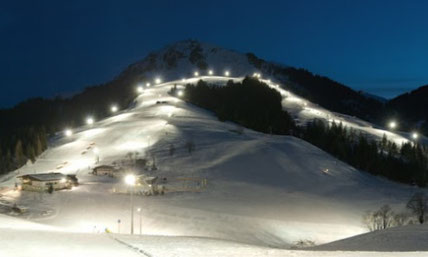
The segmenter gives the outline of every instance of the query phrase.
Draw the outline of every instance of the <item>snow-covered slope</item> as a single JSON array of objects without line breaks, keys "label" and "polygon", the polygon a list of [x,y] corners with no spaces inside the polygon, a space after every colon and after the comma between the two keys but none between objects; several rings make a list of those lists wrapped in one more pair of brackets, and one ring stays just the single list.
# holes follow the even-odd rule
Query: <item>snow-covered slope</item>
[{"label": "snow-covered slope", "polygon": [[315,247],[313,249],[327,251],[331,250],[348,251],[423,251],[428,251],[428,226],[416,224],[401,227],[389,228],[389,229],[372,232],[323,245]]},{"label": "snow-covered slope", "polygon": [[[10,226],[10,228],[0,227],[0,256],[26,257],[30,256],[35,257],[55,256],[72,257],[88,256],[95,257],[100,256],[131,257],[135,256],[168,257],[175,257],[179,256],[190,257],[210,256],[214,257],[221,256],[227,257],[252,256],[276,256],[305,257],[314,256],[345,257],[358,257],[363,256],[382,257],[399,256],[414,257],[425,256],[426,252],[407,252],[403,253],[383,252],[334,251],[319,251],[285,250],[239,243],[231,241],[196,237],[146,236],[137,236],[97,233],[76,233],[46,229],[42,226],[18,219],[0,215],[0,224],[12,224],[18,228]],[[32,231],[32,227],[39,227]]]},{"label": "snow-covered slope", "polygon": [[[247,130],[242,135],[235,132],[236,124],[219,122],[211,113],[169,96],[166,92],[175,84],[196,82],[199,78],[194,78],[183,81],[173,81],[146,88],[136,99],[135,107],[88,126],[76,129],[74,135],[70,138],[60,136],[35,164],[25,166],[12,174],[56,171],[77,175],[82,185],[72,190],[57,192],[51,195],[4,189],[2,200],[29,208],[24,217],[66,231],[81,233],[104,231],[105,227],[114,232],[128,233],[130,225],[129,195],[111,193],[111,189],[124,181],[88,174],[98,154],[103,165],[126,159],[126,153],[135,152],[142,158],[149,152],[155,155],[159,169],[150,175],[164,176],[172,181],[179,178],[207,178],[208,187],[200,192],[170,193],[160,197],[136,197],[136,206],[141,207],[142,232],[149,235],[207,237],[265,246],[288,247],[300,239],[310,239],[319,244],[355,235],[365,231],[360,222],[361,216],[365,211],[386,203],[399,207],[406,201],[415,189],[411,187],[396,184],[358,171],[334,158],[317,148],[297,138],[285,136],[271,136]],[[305,102],[288,92],[280,91],[288,95],[284,102],[285,108],[292,110],[287,101],[298,104]],[[0,186],[13,188],[16,178],[8,175]],[[211,82],[224,83],[230,78],[214,76],[202,78]],[[183,145],[190,140],[194,142],[196,149],[191,155]],[[306,114],[307,108],[318,108],[307,101],[300,111]],[[177,150],[173,157],[168,154],[169,145],[174,145]],[[99,154],[86,149],[93,144],[98,148]],[[358,120],[348,118],[356,126],[361,126]],[[137,214],[135,222],[136,231],[139,218]],[[120,228],[117,222],[121,219]],[[235,80],[243,79],[235,76]]]},{"label": "snow-covered slope", "polygon": [[[187,79],[195,77],[195,72],[200,76],[205,76],[209,75],[224,76],[227,71],[232,77],[242,77],[254,74],[260,74],[263,81],[267,82],[273,86],[279,85],[278,89],[285,97],[283,103],[284,107],[290,112],[302,123],[312,120],[314,118],[321,118],[330,121],[342,122],[346,126],[351,127],[359,131],[373,136],[379,139],[385,134],[389,139],[395,142],[399,145],[411,139],[411,133],[392,133],[360,119],[337,113],[330,112],[315,103],[311,103],[305,99],[284,89],[286,85],[281,83],[292,84],[299,89],[300,86],[289,81],[288,75],[276,72],[274,67],[286,67],[279,64],[258,60],[256,56],[254,61],[246,54],[231,50],[226,49],[212,44],[199,42],[194,40],[186,40],[174,43],[150,54],[144,59],[129,66],[122,75],[130,75],[143,82],[142,85],[149,83],[153,85],[156,80],[165,81],[178,81],[184,78]],[[420,142],[428,142],[426,138],[420,138]],[[336,99],[336,101],[341,101],[344,99]]]}]

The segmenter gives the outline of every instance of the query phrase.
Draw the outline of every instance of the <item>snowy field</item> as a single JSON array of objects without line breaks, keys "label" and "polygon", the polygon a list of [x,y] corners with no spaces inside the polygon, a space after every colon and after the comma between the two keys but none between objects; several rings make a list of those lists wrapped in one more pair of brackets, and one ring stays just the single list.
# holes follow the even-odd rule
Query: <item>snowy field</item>
[{"label": "snowy field", "polygon": [[[28,210],[18,218],[1,217],[0,240],[0,256],[28,256],[30,252],[37,256],[47,256],[66,251],[71,256],[137,256],[139,249],[151,256],[404,256],[425,256],[420,253],[396,253],[316,252],[283,250],[292,247],[297,240],[311,240],[320,245],[366,232],[361,222],[362,213],[388,203],[399,211],[417,189],[378,178],[357,170],[304,141],[289,136],[271,136],[247,130],[242,134],[236,133],[236,124],[219,122],[210,112],[197,108],[167,94],[168,90],[176,83],[179,87],[185,83],[196,82],[199,77],[183,81],[174,81],[146,88],[136,99],[135,106],[93,124],[76,129],[70,138],[58,133],[52,145],[36,162],[0,178],[1,204],[10,205],[16,204]],[[163,196],[135,196],[135,205],[143,210],[134,217],[134,229],[139,235],[140,219],[143,236],[126,236],[130,231],[130,208],[129,195],[113,193],[112,188],[125,184],[121,180],[89,174],[98,156],[102,165],[123,160],[128,152],[138,152],[138,157],[145,157],[148,152],[156,157],[158,170],[147,174],[175,179],[184,178],[207,179],[208,185],[203,191],[167,193]],[[278,88],[283,95],[287,95],[283,102],[284,108],[303,119],[309,120],[316,116],[343,121],[348,125],[379,137],[384,133],[397,142],[406,141],[405,137],[375,128],[360,120],[329,112]],[[13,190],[18,175],[53,171],[77,175],[81,185],[73,189],[46,194]],[[202,77],[210,82],[225,83],[230,77]],[[189,154],[183,144],[190,140],[195,144],[195,151]],[[168,153],[169,145],[174,145],[177,151],[172,157]],[[105,229],[111,230],[111,234],[104,233]],[[31,245],[27,250],[22,245]]]}]

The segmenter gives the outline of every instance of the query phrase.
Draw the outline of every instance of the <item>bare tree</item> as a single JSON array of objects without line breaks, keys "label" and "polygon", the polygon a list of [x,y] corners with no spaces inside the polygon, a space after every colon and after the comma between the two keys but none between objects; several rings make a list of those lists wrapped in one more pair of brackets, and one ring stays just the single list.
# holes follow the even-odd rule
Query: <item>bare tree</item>
[{"label": "bare tree", "polygon": [[394,222],[394,213],[390,207],[389,205],[384,205],[378,210],[373,212],[369,212],[364,215],[363,218],[363,222],[370,231],[373,231],[385,229],[393,226]]},{"label": "bare tree", "polygon": [[421,225],[425,222],[425,217],[428,210],[428,197],[422,192],[416,192],[411,198],[408,202],[406,206],[414,215],[416,215],[418,220]]},{"label": "bare tree", "polygon": [[403,213],[398,213],[394,215],[393,220],[393,226],[402,226],[407,225],[413,222],[412,221],[412,220],[408,213],[402,212]]}]

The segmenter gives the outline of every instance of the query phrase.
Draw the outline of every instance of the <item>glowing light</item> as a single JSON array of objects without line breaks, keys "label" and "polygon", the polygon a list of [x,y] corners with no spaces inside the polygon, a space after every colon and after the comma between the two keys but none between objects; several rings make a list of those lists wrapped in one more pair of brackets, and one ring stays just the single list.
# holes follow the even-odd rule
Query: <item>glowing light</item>
[{"label": "glowing light", "polygon": [[269,79],[266,81],[269,83],[271,83],[271,80]]},{"label": "glowing light", "polygon": [[412,134],[412,138],[414,139],[418,139],[419,136],[418,133],[414,132]]},{"label": "glowing light", "polygon": [[156,78],[155,81],[156,84],[160,84],[162,82],[160,78]]},{"label": "glowing light", "polygon": [[152,85],[150,83],[146,83],[146,86],[149,87]]},{"label": "glowing light", "polygon": [[261,74],[259,73],[253,73],[253,77],[260,78],[261,78]]},{"label": "glowing light", "polygon": [[97,154],[99,153],[99,148],[95,147],[93,150],[94,153]]},{"label": "glowing light", "polygon": [[65,177],[64,179],[63,177],[60,181],[61,183],[65,183],[66,181]]},{"label": "glowing light", "polygon": [[389,128],[394,129],[397,127],[397,123],[395,121],[391,121],[389,124]]},{"label": "glowing light", "polygon": [[186,80],[186,78],[182,78],[182,82],[185,82]]},{"label": "glowing light", "polygon": [[184,94],[185,93],[181,90],[179,91],[177,92],[179,93],[177,93],[179,97],[183,96]]},{"label": "glowing light", "polygon": [[133,185],[131,186],[135,185],[136,179],[135,175],[129,174],[130,175],[126,175],[125,178],[125,183],[129,185]]},{"label": "glowing light", "polygon": [[111,112],[114,113],[118,111],[118,107],[116,105],[112,105],[114,106],[111,106]]},{"label": "glowing light", "polygon": [[144,90],[142,86],[138,86],[137,89],[138,94],[139,93],[142,93]]},{"label": "glowing light", "polygon": [[213,70],[209,70],[208,73],[209,75],[213,75]]},{"label": "glowing light", "polygon": [[194,76],[196,77],[199,76],[199,72],[194,72]]},{"label": "glowing light", "polygon": [[90,118],[87,118],[86,122],[88,125],[92,125],[94,123],[94,119],[92,117],[88,117]]},{"label": "glowing light", "polygon": [[69,137],[73,135],[73,131],[70,129],[66,129],[64,132],[65,136]]},{"label": "glowing light", "polygon": [[230,72],[229,71],[225,71],[224,75],[227,76],[231,75],[230,74]]},{"label": "glowing light", "polygon": [[141,208],[137,208],[137,212],[140,212],[142,209]]}]

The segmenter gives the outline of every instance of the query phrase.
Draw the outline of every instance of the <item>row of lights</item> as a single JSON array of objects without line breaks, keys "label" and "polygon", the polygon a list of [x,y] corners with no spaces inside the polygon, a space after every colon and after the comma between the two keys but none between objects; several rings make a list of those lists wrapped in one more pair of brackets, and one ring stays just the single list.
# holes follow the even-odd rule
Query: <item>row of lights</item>
[{"label": "row of lights", "polygon": [[[397,128],[397,122],[395,121],[391,121],[388,125],[391,130],[395,130],[393,129]],[[412,132],[411,135],[412,139],[417,140],[419,138],[419,134],[416,132]],[[261,74],[259,73],[253,73],[253,77],[261,79],[259,78],[261,78]],[[307,103],[305,102],[302,104],[305,106],[307,106]],[[267,82],[270,83],[271,81],[272,80],[268,79]]]},{"label": "row of lights", "polygon": [[[73,134],[73,130],[68,128],[64,130],[64,135],[67,137],[71,137]],[[86,122],[87,125],[93,125],[95,121],[95,119],[94,118],[90,116],[91,117],[87,117]],[[119,111],[119,107],[116,105],[112,105],[110,108],[110,112],[113,113],[115,113]]]},{"label": "row of lights", "polygon": [[[227,70],[224,72],[224,76],[228,77],[229,75],[230,77],[230,72],[231,71]],[[208,70],[207,74],[211,76],[214,75],[214,71],[212,70]],[[197,77],[201,75],[200,74],[198,71],[195,71],[193,75],[195,76],[193,77]],[[184,81],[185,81],[185,79],[181,80]]]},{"label": "row of lights", "polygon": [[[143,85],[140,84],[136,89],[137,93],[143,93],[144,90]],[[162,82],[161,78],[158,77],[154,79],[154,82],[156,85],[162,83]],[[144,85],[147,87],[150,87],[151,85],[152,84],[148,82]]]},{"label": "row of lights", "polygon": [[[394,130],[397,126],[397,122],[395,121],[391,121],[388,125],[390,129]],[[68,137],[69,137],[73,135],[73,131],[70,129],[65,129],[64,134]],[[111,113],[116,113],[119,109],[117,105],[112,105],[110,109]],[[90,117],[89,116],[86,120],[87,125],[92,125],[94,122],[94,118]],[[419,134],[417,132],[413,132],[411,136],[415,140],[419,138]],[[137,93],[142,93],[144,90],[142,86],[138,86],[137,89]],[[261,78],[261,74],[259,73],[254,73],[252,77]],[[159,78],[156,78],[155,81],[156,84],[159,84],[163,81]],[[178,95],[180,98],[184,94],[182,90],[178,91]],[[230,76],[230,72],[229,71],[225,71],[224,75],[226,76]],[[207,74],[212,75],[214,74],[213,70],[209,70]],[[194,72],[194,76],[199,76],[199,72],[195,71],[197,72]],[[150,87],[151,85],[150,83],[146,83],[146,87]],[[182,80],[183,82],[187,79],[183,78]],[[305,107],[307,105],[305,101],[304,103]],[[268,80],[268,84],[272,81]]]},{"label": "row of lights", "polygon": [[[388,127],[392,130],[396,129],[398,125],[396,121],[390,121],[388,125]],[[412,132],[411,135],[412,139],[417,140],[419,138],[419,134],[416,132]]]}]

